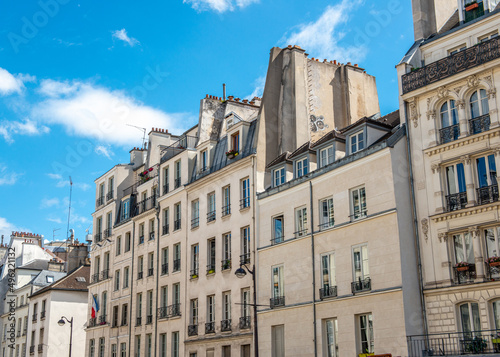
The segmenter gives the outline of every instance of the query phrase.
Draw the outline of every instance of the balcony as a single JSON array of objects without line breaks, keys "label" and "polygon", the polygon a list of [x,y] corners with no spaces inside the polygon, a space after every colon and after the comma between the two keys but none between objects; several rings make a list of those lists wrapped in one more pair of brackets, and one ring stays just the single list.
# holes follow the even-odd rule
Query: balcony
[{"label": "balcony", "polygon": [[107,323],[107,315],[103,314],[104,315],[99,316],[99,325],[103,325]]},{"label": "balcony", "polygon": [[283,306],[285,306],[285,296],[277,296],[270,299],[270,307],[273,308]]},{"label": "balcony", "polygon": [[336,297],[337,295],[337,286],[331,286],[325,285],[324,288],[320,289],[319,288],[320,299],[322,300],[326,298]]},{"label": "balcony", "polygon": [[181,259],[174,259],[173,264],[173,272],[177,272],[180,271],[181,265]]},{"label": "balcony", "polygon": [[30,354],[34,354],[35,350],[35,346],[33,344],[31,347],[30,345],[29,352]]},{"label": "balcony", "polygon": [[132,215],[132,216],[136,216],[155,208],[156,206],[156,195],[151,195],[153,196],[148,197],[145,199],[140,201],[133,206]]},{"label": "balcony", "polygon": [[26,327],[24,330],[23,328],[22,336],[25,336],[27,332],[27,331]]},{"label": "balcony", "polygon": [[250,206],[250,197],[244,197],[246,198],[240,199],[240,209],[242,209],[249,208]]},{"label": "balcony", "polygon": [[181,185],[181,179],[180,177],[175,179],[174,180],[174,189],[176,189],[180,187]]},{"label": "balcony", "polygon": [[105,280],[110,278],[109,272],[111,271],[108,269],[106,269],[101,272],[101,280]]},{"label": "balcony", "polygon": [[169,225],[167,224],[165,225],[163,225],[162,230],[162,234],[164,235],[169,234]]},{"label": "balcony", "polygon": [[37,347],[38,353],[42,353],[43,351],[43,344],[38,344],[38,349]]},{"label": "balcony", "polygon": [[192,325],[188,325],[188,336],[197,336],[198,334],[198,325],[196,324]]},{"label": "balcony", "polygon": [[225,259],[221,261],[221,267],[222,271],[226,270],[230,270],[232,266],[231,261],[231,259]]},{"label": "balcony", "polygon": [[447,211],[453,211],[465,208],[467,204],[467,196],[466,192],[460,192],[462,193],[451,194],[446,196]]},{"label": "balcony", "polygon": [[102,234],[103,233],[99,232],[95,234],[94,239],[95,237],[95,242],[100,242],[102,239]]},{"label": "balcony", "polygon": [[332,218],[330,221],[323,223],[318,226],[320,231],[322,231],[330,228],[334,226],[334,222]]},{"label": "balcony", "polygon": [[149,268],[148,271],[148,277],[153,276],[154,274],[154,268]]},{"label": "balcony", "polygon": [[221,320],[221,332],[230,332],[232,330],[231,323],[231,319]]},{"label": "balcony", "polygon": [[491,354],[498,354],[500,351],[500,341],[499,330],[481,330],[483,331],[457,332],[434,334],[410,336],[407,337],[408,349],[408,357],[438,356],[480,355]]},{"label": "balcony", "polygon": [[138,273],[138,277],[137,278],[138,280],[143,279],[143,272],[141,271],[139,272]]},{"label": "balcony", "polygon": [[402,76],[402,86],[403,94],[405,94],[428,85],[487,62],[491,61],[500,57],[500,51],[498,51],[500,38],[496,37],[480,43],[463,51],[458,52],[421,68],[414,70]]},{"label": "balcony", "polygon": [[170,317],[180,317],[181,315],[181,304],[179,303],[175,303],[177,304],[173,304],[167,307],[167,316]]},{"label": "balcony", "polygon": [[499,195],[498,186],[499,185],[495,184],[493,185],[476,189],[477,194],[478,202],[479,205],[491,203],[499,200]]},{"label": "balcony", "polygon": [[211,222],[216,220],[216,211],[214,210],[207,213],[207,223]]},{"label": "balcony", "polygon": [[440,144],[443,144],[451,142],[457,140],[460,135],[460,131],[459,124],[455,124],[441,129],[439,130],[440,140]]},{"label": "balcony", "polygon": [[136,326],[140,326],[142,323],[142,317],[136,317]]},{"label": "balcony", "polygon": [[149,233],[149,239],[150,241],[155,239],[155,232],[153,231]]},{"label": "balcony", "polygon": [[167,194],[169,191],[169,184],[164,184],[163,187],[163,195]]},{"label": "balcony", "polygon": [[474,283],[474,279],[476,278],[476,269],[475,264],[470,263],[464,266],[456,266],[453,268],[454,274],[454,283],[457,284],[469,284]]},{"label": "balcony", "polygon": [[37,313],[34,313],[32,317],[32,322],[36,322],[37,320]]},{"label": "balcony", "polygon": [[114,197],[114,191],[112,190],[110,191],[106,194],[106,200],[109,201],[113,199]]},{"label": "balcony", "polygon": [[205,334],[215,333],[215,322],[207,322],[209,323],[205,323]]},{"label": "balcony", "polygon": [[106,238],[111,237],[112,235],[112,228],[108,228],[104,230],[103,233],[103,237]]},{"label": "balcony", "polygon": [[175,220],[174,223],[174,230],[180,230],[181,228],[181,219],[177,219],[179,220]]},{"label": "balcony", "polygon": [[207,265],[207,275],[214,274],[215,272],[215,263],[211,263]]},{"label": "balcony", "polygon": [[96,207],[100,207],[100,206],[104,205],[105,201],[105,199],[104,195],[99,197],[96,200]]},{"label": "balcony", "polygon": [[153,318],[153,316],[151,315],[147,315],[146,318],[146,324],[152,324]]},{"label": "balcony", "polygon": [[197,137],[185,135],[171,145],[167,147],[163,147],[161,154],[163,155],[161,159],[161,163],[166,161],[187,149],[195,149],[197,144],[198,139]]},{"label": "balcony", "polygon": [[199,217],[195,217],[197,218],[193,218],[191,221],[191,229],[193,229],[199,227]]},{"label": "balcony", "polygon": [[240,317],[239,322],[239,328],[242,329],[250,329],[251,327],[251,320],[250,316],[246,316],[244,317]]},{"label": "balcony", "polygon": [[44,320],[46,316],[46,311],[41,311],[40,316],[41,320]]},{"label": "balcony", "polygon": [[469,121],[470,134],[472,135],[487,131],[490,129],[490,116],[491,115],[487,114],[482,116],[471,119]]},{"label": "balcony", "polygon": [[351,289],[353,294],[361,292],[371,291],[371,280],[372,279],[368,278],[363,279],[359,278],[358,281],[352,282],[351,285]]},{"label": "balcony", "polygon": [[162,264],[161,270],[161,274],[163,275],[168,274],[168,263],[163,263],[165,264]]},{"label": "balcony", "polygon": [[199,270],[196,266],[196,268],[192,269],[190,273],[190,278],[193,279],[197,279],[199,276]]},{"label": "balcony", "polygon": [[227,205],[222,207],[222,217],[227,216],[231,214],[231,205],[229,204]]},{"label": "balcony", "polygon": [[167,307],[165,306],[166,307],[162,307],[158,308],[157,312],[158,318],[159,319],[167,318],[168,317],[167,312]]},{"label": "balcony", "polygon": [[139,244],[143,244],[144,242],[144,235],[140,235],[142,236],[139,236]]},{"label": "balcony", "polygon": [[306,236],[308,232],[307,228],[305,229],[304,229],[294,232],[294,237],[297,238],[301,237]]},{"label": "balcony", "polygon": [[240,265],[249,264],[250,264],[250,253],[247,253],[240,255]]},{"label": "balcony", "polygon": [[282,235],[278,235],[271,239],[271,245],[274,245],[279,244],[284,242],[284,236]]},{"label": "balcony", "polygon": [[89,320],[88,327],[93,327],[97,326],[97,318],[92,318]]}]

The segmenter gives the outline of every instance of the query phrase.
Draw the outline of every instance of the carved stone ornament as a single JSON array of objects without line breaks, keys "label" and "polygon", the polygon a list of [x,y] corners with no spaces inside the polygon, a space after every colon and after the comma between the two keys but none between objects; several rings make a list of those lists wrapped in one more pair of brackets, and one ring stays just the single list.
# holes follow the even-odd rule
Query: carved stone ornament
[{"label": "carved stone ornament", "polygon": [[468,87],[472,88],[473,87],[477,87],[479,84],[479,77],[478,79],[477,75],[472,75],[468,77],[466,79]]},{"label": "carved stone ornament", "polygon": [[435,120],[436,116],[436,114],[435,110],[430,110],[426,112],[427,116],[427,119],[430,120],[430,119]]},{"label": "carved stone ornament", "polygon": [[494,88],[489,90],[488,89],[487,94],[489,99],[493,99],[496,98],[496,88]]},{"label": "carved stone ornament", "polygon": [[479,231],[478,226],[472,226],[468,228],[468,232],[470,233],[473,238],[477,238],[479,235]]},{"label": "carved stone ornament", "polygon": [[418,120],[419,116],[417,106],[417,102],[416,98],[412,98],[408,101],[409,107],[409,113],[410,119],[413,123],[414,127],[417,128],[418,126]]},{"label": "carved stone ornament", "polygon": [[438,98],[442,99],[443,98],[448,96],[449,92],[449,90],[443,86],[442,86],[437,89],[437,94]]},{"label": "carved stone ornament", "polygon": [[464,109],[465,107],[465,100],[457,100],[456,103],[459,108],[460,109]]},{"label": "carved stone ornament", "polygon": [[428,219],[425,218],[421,220],[421,222],[422,232],[426,241],[428,240]]},{"label": "carved stone ornament", "polygon": [[440,172],[440,165],[438,164],[432,164],[431,167],[432,171],[434,174],[437,173],[439,174]]},{"label": "carved stone ornament", "polygon": [[463,163],[467,165],[470,165],[471,161],[471,159],[469,155],[463,155],[465,156],[461,156],[460,158]]},{"label": "carved stone ornament", "polygon": [[447,241],[447,237],[448,237],[446,233],[439,233],[438,236],[439,242]]}]

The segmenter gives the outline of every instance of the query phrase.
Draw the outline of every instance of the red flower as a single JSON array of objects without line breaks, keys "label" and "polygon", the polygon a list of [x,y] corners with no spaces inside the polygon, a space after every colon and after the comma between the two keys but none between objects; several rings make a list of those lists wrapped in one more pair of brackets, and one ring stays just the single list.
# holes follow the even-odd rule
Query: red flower
[{"label": "red flower", "polygon": [[152,168],[153,167],[149,168],[149,172],[150,172],[154,169]]}]

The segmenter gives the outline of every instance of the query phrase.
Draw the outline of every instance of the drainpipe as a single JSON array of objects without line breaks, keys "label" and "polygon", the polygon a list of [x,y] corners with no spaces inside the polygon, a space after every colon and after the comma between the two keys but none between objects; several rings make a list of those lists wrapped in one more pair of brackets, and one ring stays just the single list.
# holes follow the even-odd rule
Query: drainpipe
[{"label": "drainpipe", "polygon": [[[415,194],[414,185],[413,168],[412,161],[412,155],[410,141],[409,126],[407,121],[405,120],[407,145],[408,158],[409,166],[410,185],[412,206],[413,220],[413,228],[415,236],[415,244],[417,256],[417,267],[419,283],[420,298],[421,302],[424,334],[426,336],[428,335],[427,324],[427,320],[425,302],[423,291],[423,279],[422,266],[420,246],[420,242],[418,226],[417,213]],[[405,118],[408,118],[408,109],[406,101],[405,104]],[[428,344],[428,341],[425,343]]]},{"label": "drainpipe", "polygon": [[311,243],[312,265],[312,288],[313,292],[312,296],[313,306],[313,328],[314,356],[317,356],[317,340],[316,307],[316,303],[315,294],[316,290],[315,277],[315,254],[314,235],[313,204],[313,188],[312,183],[313,182],[309,181],[310,187],[310,209],[311,213],[310,214],[311,220],[310,218],[311,226]]},{"label": "drainpipe", "polygon": [[[160,206],[157,198],[156,201],[156,208],[157,230],[157,235],[155,238],[157,242],[156,257],[157,262],[156,263],[156,290],[155,305],[154,314],[156,317],[155,321],[154,348],[154,356],[157,357],[157,348],[158,316],[158,295],[159,285],[160,265],[159,267],[160,259],[160,249],[159,245],[160,237]],[[158,188],[158,197],[160,192]]]},{"label": "drainpipe", "polygon": [[256,180],[256,172],[255,167],[256,163],[256,159],[255,154],[252,158],[252,189],[251,196],[253,201],[252,204],[252,229],[254,233],[253,246],[254,257],[253,278],[253,285],[254,293],[253,291],[254,315],[254,356],[259,356],[258,345],[258,331],[257,316],[258,318],[257,309],[257,293],[256,289],[257,285],[257,262],[256,243],[257,239],[256,222],[256,188],[255,184]]},{"label": "drainpipe", "polygon": [[132,220],[132,243],[131,241],[132,249],[131,256],[132,258],[129,281],[130,291],[129,315],[130,316],[129,321],[129,332],[128,353],[128,357],[132,357],[131,343],[132,335],[131,331],[132,329],[132,307],[133,291],[134,283],[133,285],[134,269],[134,265],[135,259],[134,255],[135,247],[135,221]]}]

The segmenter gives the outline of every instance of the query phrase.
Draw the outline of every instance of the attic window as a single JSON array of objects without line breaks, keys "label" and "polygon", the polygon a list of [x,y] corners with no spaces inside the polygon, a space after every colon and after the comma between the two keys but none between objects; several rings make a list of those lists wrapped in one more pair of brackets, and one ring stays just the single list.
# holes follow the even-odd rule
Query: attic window
[{"label": "attic window", "polygon": [[76,277],[76,280],[79,282],[86,282],[86,281],[85,277]]},{"label": "attic window", "polygon": [[54,276],[46,276],[46,279],[47,283],[51,283],[54,282]]},{"label": "attic window", "polygon": [[231,149],[235,151],[235,152],[239,152],[239,131],[231,136]]},{"label": "attic window", "polygon": [[351,136],[350,138],[351,150],[351,154],[352,154],[363,149],[364,149],[365,146],[364,141],[365,143],[364,137],[364,133],[363,131],[359,131]]}]

